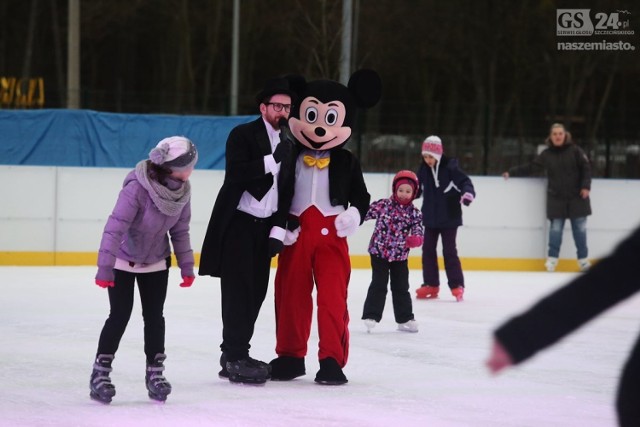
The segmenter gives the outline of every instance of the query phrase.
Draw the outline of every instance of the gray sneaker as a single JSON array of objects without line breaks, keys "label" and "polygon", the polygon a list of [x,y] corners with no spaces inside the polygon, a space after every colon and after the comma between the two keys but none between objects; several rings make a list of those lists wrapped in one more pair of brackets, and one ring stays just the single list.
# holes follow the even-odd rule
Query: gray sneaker
[{"label": "gray sneaker", "polygon": [[585,258],[578,260],[578,265],[581,272],[584,272],[588,270],[591,266],[589,259]]},{"label": "gray sneaker", "polygon": [[545,267],[548,272],[554,272],[557,266],[558,262],[558,258],[553,257],[549,257],[546,261],[545,263]]}]

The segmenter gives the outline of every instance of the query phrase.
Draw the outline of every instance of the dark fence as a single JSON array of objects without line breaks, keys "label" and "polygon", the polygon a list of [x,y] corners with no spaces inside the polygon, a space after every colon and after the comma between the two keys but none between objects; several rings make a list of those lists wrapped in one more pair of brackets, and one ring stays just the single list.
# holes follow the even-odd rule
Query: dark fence
[{"label": "dark fence", "polygon": [[[487,142],[482,138],[454,135],[439,135],[443,141],[445,155],[457,158],[462,168],[468,173],[474,175],[499,175],[510,167],[530,162],[545,146],[543,137],[517,138],[495,138]],[[363,169],[368,172],[395,172],[401,169],[416,169],[422,160],[420,152],[422,142],[427,135],[400,135],[364,134],[352,141],[349,148],[359,153]],[[591,145],[582,145],[579,140],[574,142],[584,149],[591,162],[593,177],[598,177],[636,179],[640,178],[640,139],[608,139]]]}]

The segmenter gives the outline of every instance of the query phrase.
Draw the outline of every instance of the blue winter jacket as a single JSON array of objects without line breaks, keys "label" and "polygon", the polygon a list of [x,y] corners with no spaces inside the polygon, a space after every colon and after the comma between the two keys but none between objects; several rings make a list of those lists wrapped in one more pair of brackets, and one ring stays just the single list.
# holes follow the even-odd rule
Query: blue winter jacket
[{"label": "blue winter jacket", "polygon": [[475,191],[471,180],[459,167],[456,159],[443,156],[436,166],[438,181],[437,187],[431,168],[423,162],[416,173],[422,190],[423,201],[422,205],[423,223],[426,228],[454,228],[462,225],[462,210],[460,200],[461,196],[467,192],[475,196]]}]

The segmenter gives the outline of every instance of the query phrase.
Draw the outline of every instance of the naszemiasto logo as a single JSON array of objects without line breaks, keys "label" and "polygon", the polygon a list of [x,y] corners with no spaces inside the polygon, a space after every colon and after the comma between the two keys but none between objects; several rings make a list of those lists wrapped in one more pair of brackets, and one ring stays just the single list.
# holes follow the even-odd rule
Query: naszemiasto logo
[{"label": "naszemiasto logo", "polygon": [[602,12],[594,12],[592,21],[590,13],[591,9],[557,9],[556,32],[556,36],[581,36],[604,35],[634,35],[634,31],[630,26],[630,19],[631,13],[626,10],[618,10],[610,13]]}]

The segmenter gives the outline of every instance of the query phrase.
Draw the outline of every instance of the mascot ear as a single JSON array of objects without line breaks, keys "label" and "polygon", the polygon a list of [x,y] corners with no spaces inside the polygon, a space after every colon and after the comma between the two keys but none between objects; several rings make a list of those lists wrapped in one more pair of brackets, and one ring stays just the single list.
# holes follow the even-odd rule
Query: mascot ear
[{"label": "mascot ear", "polygon": [[290,74],[283,76],[288,82],[290,90],[296,95],[296,99],[292,100],[294,104],[297,103],[301,95],[305,89],[307,85],[304,76],[297,74]]},{"label": "mascot ear", "polygon": [[348,82],[348,88],[355,99],[359,108],[369,108],[374,106],[381,98],[382,86],[381,80],[377,72],[369,69],[362,69],[353,73]]}]

